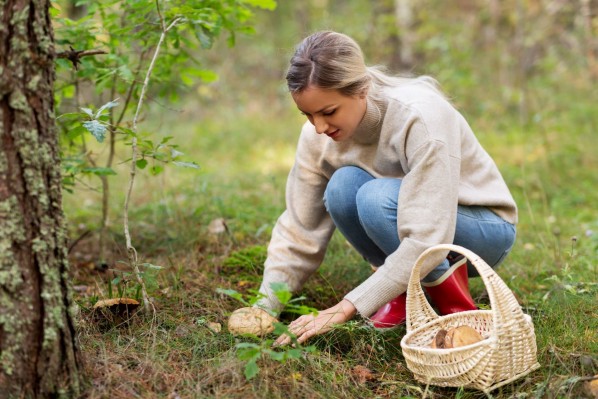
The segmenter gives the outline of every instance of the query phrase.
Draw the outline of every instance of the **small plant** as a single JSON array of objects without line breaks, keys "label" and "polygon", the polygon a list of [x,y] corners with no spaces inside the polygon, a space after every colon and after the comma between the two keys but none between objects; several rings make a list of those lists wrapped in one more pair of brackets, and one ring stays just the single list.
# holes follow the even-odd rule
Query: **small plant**
[{"label": "small plant", "polygon": [[[135,275],[129,271],[114,270],[112,271],[118,275],[115,278],[108,282],[108,298],[123,298],[128,297],[140,301],[142,300],[141,291],[142,287],[137,280]],[[139,275],[150,292],[158,289],[157,274],[164,268],[161,266],[154,265],[150,263],[143,263],[139,265],[143,268]],[[114,292],[114,287],[116,287],[116,292]]]},{"label": "small plant", "polygon": [[577,249],[578,242],[578,238],[574,236],[571,239],[571,248],[565,263],[558,274],[554,274],[544,280],[548,282],[552,282],[552,288],[546,292],[542,299],[546,301],[554,292],[563,291],[573,295],[591,294],[596,292],[598,288],[598,283],[590,281],[580,281],[580,277],[576,271],[582,268],[571,268],[578,262],[586,262],[589,267],[591,260],[583,256],[579,256]]},{"label": "small plant", "polygon": [[[258,360],[268,358],[280,362],[285,362],[290,359],[299,359],[308,353],[312,353],[316,351],[316,347],[312,345],[308,346],[303,346],[298,343],[296,335],[289,331],[288,327],[284,323],[276,322],[272,334],[277,338],[284,335],[290,336],[292,344],[289,346],[273,349],[274,339],[266,339],[258,343],[252,342],[240,342],[235,345],[238,359],[245,362],[245,367],[244,371],[246,379],[254,378],[259,372]],[[304,299],[304,297],[292,298],[292,294],[289,289],[288,285],[284,283],[272,283],[270,287],[277,297],[283,306],[283,311],[300,315],[309,314],[317,314],[317,310],[308,306],[297,304]],[[217,292],[227,295],[239,301],[246,306],[251,306],[257,303],[265,295],[255,291],[247,295],[243,295],[232,289],[224,289],[218,288]],[[275,312],[269,311],[272,316],[279,316]],[[250,338],[256,339],[250,335]]]},{"label": "small plant", "polygon": [[[200,63],[196,48],[210,49],[217,38],[228,32],[228,45],[233,47],[237,33],[249,34],[254,32],[251,24],[254,9],[275,9],[275,0],[232,0],[207,2],[202,0],[141,2],[116,0],[102,1],[79,0],[75,2],[53,1],[51,10],[57,45],[56,69],[59,83],[55,91],[56,112],[63,115],[57,120],[61,136],[61,149],[64,167],[63,183],[68,191],[73,191],[78,182],[89,188],[95,180],[82,181],[81,177],[97,177],[101,186],[91,188],[102,193],[102,213],[99,225],[98,259],[104,263],[107,229],[109,223],[110,177],[117,174],[113,168],[118,157],[117,150],[123,142],[130,147],[133,177],[136,169],[147,169],[153,175],[161,173],[165,162],[185,167],[198,168],[195,163],[180,160],[182,153],[169,143],[171,136],[158,140],[149,138],[157,132],[143,133],[137,131],[137,123],[146,117],[140,114],[144,98],[175,100],[183,93],[201,82],[210,83],[217,80],[217,74]],[[118,97],[123,99],[108,102],[95,111],[81,104],[98,103]],[[89,137],[88,132],[104,147],[100,149]],[[76,15],[72,8],[77,8],[81,15]],[[149,92],[150,77],[153,85]]]}]

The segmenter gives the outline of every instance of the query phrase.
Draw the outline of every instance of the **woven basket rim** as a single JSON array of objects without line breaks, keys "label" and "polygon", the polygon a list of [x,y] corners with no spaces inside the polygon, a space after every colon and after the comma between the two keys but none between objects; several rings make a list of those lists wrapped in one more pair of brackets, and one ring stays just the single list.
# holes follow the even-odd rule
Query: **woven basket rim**
[{"label": "woven basket rim", "polygon": [[[432,253],[442,250],[453,251],[463,255],[470,261],[473,267],[477,269],[489,295],[490,303],[490,309],[487,309],[493,314],[493,332],[498,335],[500,323],[500,315],[507,313],[505,309],[498,306],[496,298],[502,293],[514,297],[512,292],[506,285],[498,275],[483,259],[473,252],[463,247],[452,244],[439,244],[431,247],[424,251],[418,258],[411,272],[411,276],[408,283],[406,307],[407,315],[407,333],[418,327],[431,321],[450,316],[450,315],[441,316],[437,314],[425,298],[420,280],[420,270],[425,258]],[[496,277],[495,284],[502,283],[506,291],[498,292],[499,287],[492,284],[491,276]],[[421,318],[416,321],[413,318],[414,313],[425,316],[425,322]],[[520,313],[523,317],[523,311],[519,305],[517,309],[512,309],[514,313]],[[414,307],[416,302],[420,307]]]},{"label": "woven basket rim", "polygon": [[[463,386],[460,376],[465,377],[480,364],[472,364],[468,370],[464,370],[458,375],[445,378],[434,374],[439,367],[452,367],[459,364],[460,358],[473,360],[480,351],[489,350],[488,359],[493,359],[490,365],[482,365],[482,369],[491,368],[481,381],[472,380],[464,386],[488,392],[508,382],[513,381],[539,367],[537,357],[533,321],[526,315],[510,289],[495,271],[480,257],[468,249],[453,244],[441,244],[429,248],[423,252],[417,260],[412,270],[407,289],[407,331],[400,344],[408,367],[415,375],[429,379],[428,383],[443,386]],[[490,301],[490,309],[481,309],[440,316],[436,313],[427,300],[422,289],[420,271],[424,258],[432,252],[442,250],[453,251],[464,255],[478,271],[487,290]],[[433,348],[421,342],[425,335],[431,336],[437,330],[448,325],[455,326],[457,321],[474,328],[483,330],[484,339],[475,343],[454,348]],[[522,364],[513,369],[513,364],[504,360],[505,352],[500,357],[501,363],[494,364],[498,352],[505,348],[509,350],[509,357],[514,355],[519,359],[523,359]],[[512,341],[514,333],[521,334],[514,339],[526,340],[533,339],[532,343],[533,347],[528,348],[514,347]],[[407,343],[418,335],[423,335],[417,345]],[[427,368],[431,374],[421,373],[422,367]],[[529,352],[534,354],[534,359],[528,357]]]},{"label": "woven basket rim", "polygon": [[480,341],[470,344],[453,348],[435,348],[409,344],[404,341],[407,336],[405,336],[401,341],[401,347],[410,350],[423,351],[421,352],[426,353],[444,355],[451,355],[462,352],[467,352],[480,346],[480,347],[485,346],[496,347],[498,343],[498,338],[495,336],[490,336]]},{"label": "woven basket rim", "polygon": [[437,351],[441,351],[444,353],[453,353],[458,352],[458,350],[462,348],[471,349],[474,345],[487,343],[491,341],[497,343],[498,341],[496,334],[492,334],[496,326],[492,325],[491,328],[490,335],[478,342],[472,344],[454,348],[436,348],[424,347],[407,343],[407,341],[438,325],[443,325],[448,323],[446,322],[455,319],[461,319],[467,316],[484,315],[490,316],[492,318],[492,310],[472,310],[446,315],[422,325],[406,333],[403,337],[400,342],[401,347],[409,348],[411,350],[424,350],[426,353],[428,350]]}]

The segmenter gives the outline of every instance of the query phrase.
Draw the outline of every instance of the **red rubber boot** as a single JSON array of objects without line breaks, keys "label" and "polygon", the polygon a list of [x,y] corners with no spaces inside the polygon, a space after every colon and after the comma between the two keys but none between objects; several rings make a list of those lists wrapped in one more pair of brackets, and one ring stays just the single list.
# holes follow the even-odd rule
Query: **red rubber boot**
[{"label": "red rubber boot", "polygon": [[421,283],[441,315],[445,315],[463,311],[478,309],[471,296],[468,286],[467,259],[464,256],[459,256],[452,262],[452,266],[437,280],[429,283],[423,282]]},{"label": "red rubber boot", "polygon": [[406,293],[403,293],[380,308],[374,315],[370,317],[370,322],[373,327],[380,330],[389,330],[405,322],[406,320]]}]

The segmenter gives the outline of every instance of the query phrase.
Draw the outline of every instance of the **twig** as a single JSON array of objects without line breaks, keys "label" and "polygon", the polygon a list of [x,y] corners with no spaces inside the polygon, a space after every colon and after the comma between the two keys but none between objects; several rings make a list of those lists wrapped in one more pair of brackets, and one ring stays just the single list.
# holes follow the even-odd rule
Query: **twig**
[{"label": "twig", "polygon": [[56,58],[65,58],[71,61],[75,70],[77,70],[81,58],[87,56],[98,55],[103,54],[107,54],[107,52],[102,50],[76,50],[71,46],[69,46],[69,50],[61,52],[56,54]]},{"label": "twig", "polygon": [[[129,184],[125,199],[124,210],[124,230],[126,241],[126,246],[130,265],[133,267],[137,280],[141,287],[144,304],[144,311],[149,312],[150,303],[146,287],[140,272],[138,262],[137,252],[131,243],[131,239],[129,230],[128,215],[129,204],[136,174],[137,146],[137,138],[134,134],[132,138],[132,154],[130,176]],[[175,18],[167,28],[161,13],[158,0],[156,0],[156,7],[161,23],[162,31],[152,59],[147,71],[140,95],[136,111],[133,120],[133,124],[132,131],[137,134],[137,122],[144,98],[145,92],[149,84],[150,77],[160,50],[162,44],[168,31],[178,23],[181,18]]]},{"label": "twig", "polygon": [[77,238],[70,244],[68,248],[67,253],[70,254],[76,245],[83,239],[88,236],[91,232],[91,230],[86,230]]}]

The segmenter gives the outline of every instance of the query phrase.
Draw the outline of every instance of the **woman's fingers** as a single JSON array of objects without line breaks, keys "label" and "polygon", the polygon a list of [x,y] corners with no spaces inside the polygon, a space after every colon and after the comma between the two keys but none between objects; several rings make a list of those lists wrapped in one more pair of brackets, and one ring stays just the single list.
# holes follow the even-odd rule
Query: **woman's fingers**
[{"label": "woman's fingers", "polygon": [[287,334],[280,336],[273,344],[274,347],[288,345],[291,341],[291,339]]},{"label": "woman's fingers", "polygon": [[[302,316],[289,324],[288,328],[290,333],[297,337],[302,337],[309,329],[309,325],[311,321],[313,325],[313,316]],[[282,346],[290,344],[292,340],[290,336],[286,334],[283,334],[274,342],[273,346]],[[306,338],[300,342],[304,342]],[[309,336],[313,336],[313,334]]]},{"label": "woman's fingers", "polygon": [[319,334],[320,333],[325,332],[322,330],[311,329],[309,330],[308,330],[299,337],[298,336],[297,342],[300,344],[302,344],[309,339],[314,336]]}]

